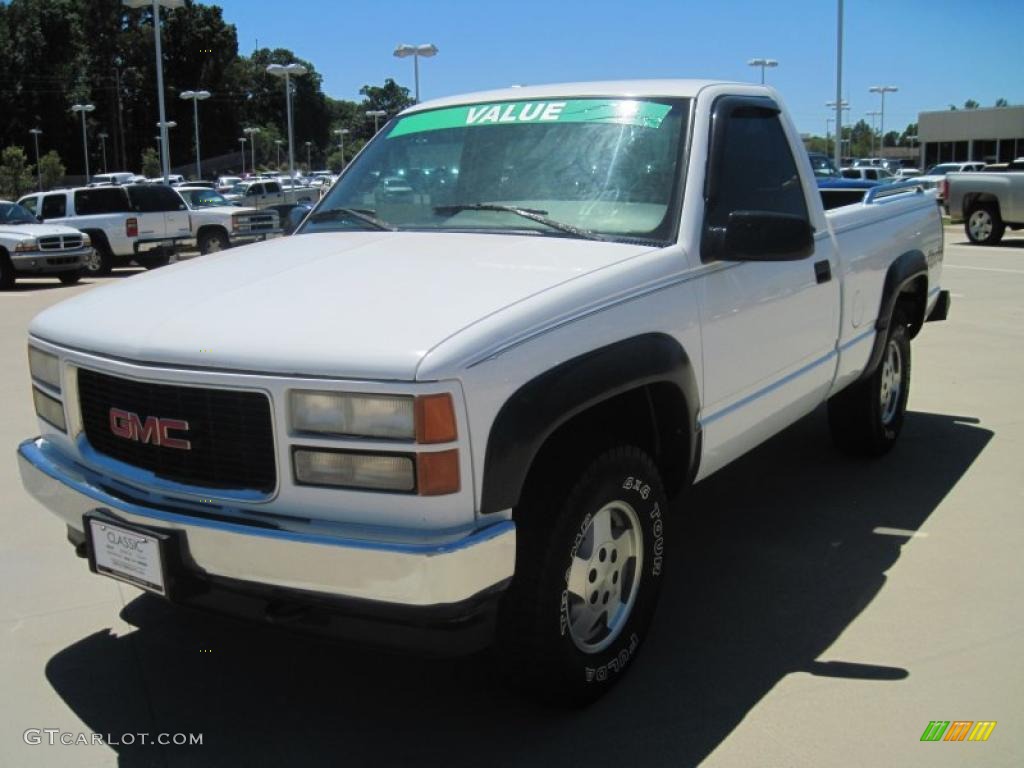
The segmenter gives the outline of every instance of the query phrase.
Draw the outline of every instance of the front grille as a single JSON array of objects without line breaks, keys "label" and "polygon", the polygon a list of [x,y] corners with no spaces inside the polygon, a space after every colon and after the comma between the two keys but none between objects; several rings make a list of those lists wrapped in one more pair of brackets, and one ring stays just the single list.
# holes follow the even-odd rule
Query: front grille
[{"label": "front grille", "polygon": [[276,217],[271,215],[254,215],[240,219],[239,224],[240,229],[244,231],[250,232],[269,231],[277,228]]},{"label": "front grille", "polygon": [[40,250],[47,251],[52,251],[76,249],[81,247],[83,242],[81,234],[73,235],[61,235],[41,237],[39,240]]},{"label": "front grille", "polygon": [[[253,490],[268,493],[276,487],[276,470],[270,404],[266,394],[137,382],[80,368],[78,372],[79,399],[85,434],[92,447],[101,454],[152,472],[162,478],[194,486],[220,489]],[[188,431],[176,429],[167,433],[173,438],[190,441],[189,451],[158,444],[156,419],[170,419],[188,422]],[[111,419],[112,408],[135,415],[137,419]],[[121,431],[134,431],[133,437],[122,437],[113,432],[114,425]]]},{"label": "front grille", "polygon": [[78,263],[80,257],[76,256],[66,256],[64,257],[48,257],[46,260],[47,265],[51,266],[72,265]]}]

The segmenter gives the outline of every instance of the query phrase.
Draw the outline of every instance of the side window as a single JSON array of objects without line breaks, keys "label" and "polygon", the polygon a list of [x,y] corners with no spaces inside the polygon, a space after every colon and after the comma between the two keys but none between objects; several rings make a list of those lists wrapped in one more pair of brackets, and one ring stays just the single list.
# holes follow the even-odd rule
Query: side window
[{"label": "side window", "polygon": [[868,169],[865,174],[867,179],[872,180],[878,180],[878,172],[873,169]]},{"label": "side window", "polygon": [[171,188],[163,185],[130,186],[128,193],[134,210],[141,213],[185,210],[187,206],[178,192]]},{"label": "side window", "polygon": [[128,211],[128,202],[122,189],[113,187],[97,187],[75,192],[75,210],[78,215],[87,215],[116,213]]},{"label": "side window", "polygon": [[252,184],[247,188],[246,192],[246,196],[255,196],[262,193],[262,184]]},{"label": "side window", "polygon": [[269,194],[278,194],[282,191],[280,185],[276,182],[270,182],[266,184],[266,192]]},{"label": "side window", "polygon": [[45,219],[60,218],[66,216],[66,195],[62,193],[48,195],[43,198],[41,218]]},{"label": "side window", "polygon": [[37,198],[34,196],[29,196],[19,201],[19,204],[28,210],[34,215],[36,214],[37,204]]},{"label": "side window", "polygon": [[707,226],[723,227],[728,223],[729,214],[735,211],[756,211],[788,214],[808,219],[808,211],[796,163],[777,114],[772,110],[742,106],[729,113],[722,135],[721,158],[715,196],[706,212]]}]

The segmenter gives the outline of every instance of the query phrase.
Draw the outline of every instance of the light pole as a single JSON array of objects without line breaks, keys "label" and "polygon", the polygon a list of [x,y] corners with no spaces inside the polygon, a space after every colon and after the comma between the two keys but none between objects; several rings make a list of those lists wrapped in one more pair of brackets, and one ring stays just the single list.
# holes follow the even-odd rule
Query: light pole
[{"label": "light pole", "polygon": [[41,169],[40,165],[39,136],[43,133],[41,129],[34,128],[29,131],[33,136],[35,148],[37,175],[39,191],[42,191]]},{"label": "light pole", "polygon": [[424,44],[415,46],[406,44],[400,44],[394,49],[393,56],[400,58],[405,58],[410,56],[414,57],[415,88],[415,99],[418,104],[420,100],[419,73],[418,61],[420,57],[434,57],[438,52],[438,48],[433,44]]},{"label": "light pole", "polygon": [[286,106],[288,135],[289,176],[294,179],[294,150],[290,79],[293,76],[301,76],[307,74],[308,70],[305,66],[295,63],[290,63],[286,65],[278,64],[268,65],[266,71],[274,76],[283,78],[285,83]]},{"label": "light pole", "polygon": [[334,133],[339,136],[339,149],[342,158],[341,169],[342,171],[345,167],[344,144],[344,136],[350,132],[349,129],[342,128],[334,130]]},{"label": "light pole", "polygon": [[169,161],[170,163],[168,141],[169,137],[168,133],[169,129],[177,127],[176,121],[161,121],[156,124],[160,131],[160,142],[161,155],[163,159],[167,164],[167,169],[164,173],[163,178],[165,184],[169,184]]},{"label": "light pole", "polygon": [[167,123],[165,111],[160,24],[160,6],[169,9],[181,8],[185,6],[185,0],[122,0],[123,4],[130,8],[152,7],[153,16],[157,78],[157,85],[159,112],[159,123],[161,131],[161,164],[165,184],[169,181],[170,164],[169,159],[169,147],[167,137]]},{"label": "light pole", "polygon": [[879,155],[884,154],[884,136],[885,138],[884,128],[885,94],[898,91],[898,87],[890,85],[882,85],[878,86],[873,86],[869,88],[869,92],[875,93],[879,93],[881,97],[880,118],[880,150]]},{"label": "light pole", "polygon": [[366,116],[374,118],[374,133],[376,134],[379,129],[379,118],[386,117],[387,113],[385,110],[370,110],[365,112]]},{"label": "light pole", "polygon": [[247,141],[246,137],[241,137],[237,140],[241,143],[241,175],[244,179],[245,175],[245,142]]},{"label": "light pole", "polygon": [[836,94],[834,104],[837,140],[834,157],[834,161],[837,168],[841,168],[842,124],[842,65],[843,33],[843,0],[837,0],[837,52],[836,75]]},{"label": "light pole", "polygon": [[280,150],[283,139],[275,139],[276,151],[276,167],[279,171],[281,166],[280,157]]},{"label": "light pole", "polygon": [[98,133],[98,137],[101,141],[101,147],[103,163],[104,173],[108,173],[107,159],[105,147],[105,141],[107,137],[108,139],[108,134],[104,132]]},{"label": "light pole", "polygon": [[875,119],[881,114],[879,111],[868,111],[865,115],[871,118],[871,126],[872,130],[871,135],[871,157],[875,156],[874,146],[876,131]]},{"label": "light pole", "polygon": [[778,66],[778,61],[770,58],[755,58],[748,61],[748,66],[756,67],[760,67],[761,71],[761,84],[765,84],[765,68],[773,68]]},{"label": "light pole", "polygon": [[86,186],[89,182],[89,171],[86,124],[85,117],[86,113],[94,111],[96,107],[92,104],[76,104],[71,107],[71,111],[79,113],[81,117],[85,178]]},{"label": "light pole", "polygon": [[[835,118],[830,118],[830,122],[837,122],[837,131],[836,129],[837,138],[836,145],[838,149],[835,155],[834,162],[837,169],[841,168],[842,142],[841,126],[840,121],[836,121]],[[850,107],[848,101],[842,100],[841,102],[831,101],[825,103],[825,107],[835,109],[837,115],[843,111],[850,112]],[[828,129],[828,120],[827,122],[827,131]]]},{"label": "light pole", "polygon": [[196,176],[197,180],[202,180],[200,152],[200,136],[198,114],[198,101],[208,99],[211,95],[209,91],[204,90],[194,91],[189,90],[181,93],[180,98],[184,100],[192,100],[194,108],[195,153],[196,157]]},{"label": "light pole", "polygon": [[259,128],[255,127],[248,127],[242,130],[248,137],[250,142],[251,156],[251,170],[254,175],[256,173],[255,154],[255,135],[261,132]]},{"label": "light pole", "polygon": [[307,151],[307,173],[312,173],[311,155],[311,151],[312,141],[306,141],[305,144]]}]

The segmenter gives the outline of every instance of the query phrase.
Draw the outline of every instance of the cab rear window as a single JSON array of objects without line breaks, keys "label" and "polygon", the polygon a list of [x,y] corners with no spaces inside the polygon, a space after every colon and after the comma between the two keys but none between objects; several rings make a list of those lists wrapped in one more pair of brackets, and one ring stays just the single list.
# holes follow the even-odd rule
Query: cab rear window
[{"label": "cab rear window", "polygon": [[99,187],[76,191],[74,195],[74,205],[77,216],[129,212],[128,199],[121,188],[112,188]]}]

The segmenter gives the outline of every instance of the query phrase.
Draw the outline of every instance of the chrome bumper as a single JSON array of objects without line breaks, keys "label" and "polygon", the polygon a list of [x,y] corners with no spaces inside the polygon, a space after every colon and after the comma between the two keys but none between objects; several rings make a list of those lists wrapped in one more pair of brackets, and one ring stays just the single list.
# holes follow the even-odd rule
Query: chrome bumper
[{"label": "chrome bumper", "polygon": [[[92,251],[91,246],[63,251],[47,251],[17,252],[10,255],[11,262],[17,274],[57,274],[80,269],[84,260]],[[54,264],[50,260],[63,260],[74,258],[74,262]]]},{"label": "chrome bumper", "polygon": [[83,531],[83,513],[103,507],[121,520],[155,530],[182,531],[190,557],[203,574],[257,584],[405,606],[427,607],[458,603],[504,584],[513,574],[515,559],[515,523],[502,521],[453,541],[407,544],[397,544],[341,538],[290,530],[259,528],[240,523],[209,519],[156,508],[116,496],[104,488],[104,479],[65,456],[41,437],[23,442],[18,449],[18,461],[23,483],[29,493],[76,531]]}]

